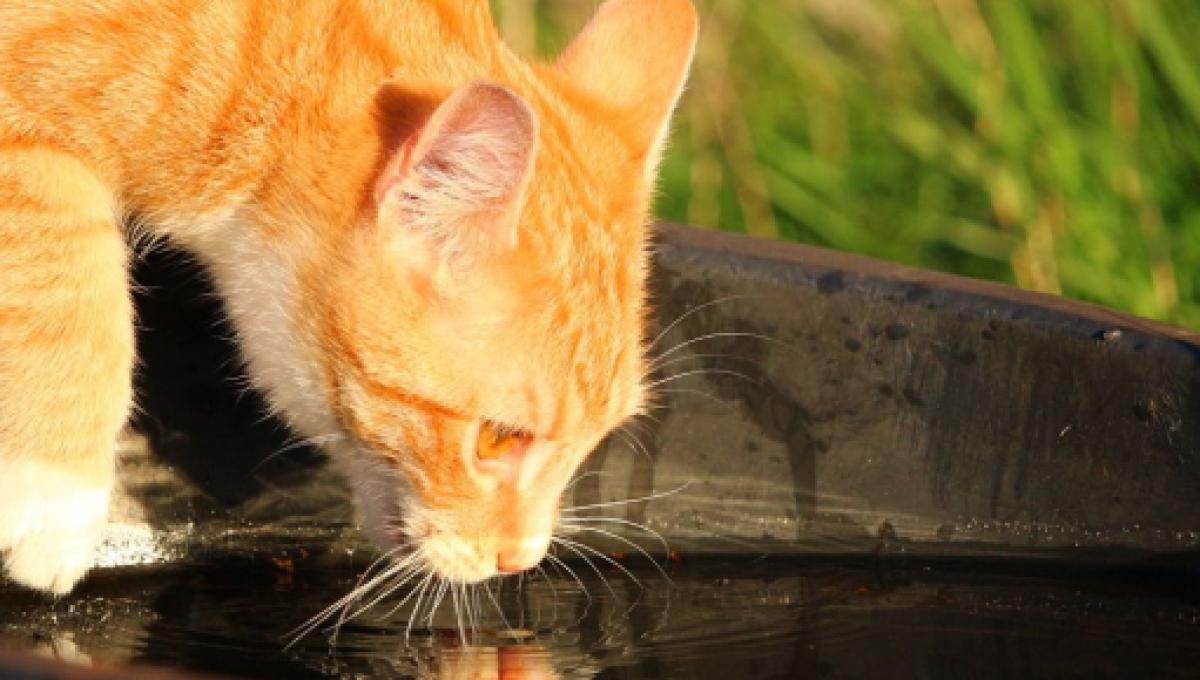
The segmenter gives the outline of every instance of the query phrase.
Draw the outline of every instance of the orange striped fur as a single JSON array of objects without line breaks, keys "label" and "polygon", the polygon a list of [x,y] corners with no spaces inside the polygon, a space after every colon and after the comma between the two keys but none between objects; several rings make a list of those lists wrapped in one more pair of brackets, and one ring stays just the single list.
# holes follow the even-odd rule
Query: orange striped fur
[{"label": "orange striped fur", "polygon": [[[483,0],[0,0],[0,544],[9,577],[35,587],[65,593],[84,574],[103,529],[114,472],[113,446],[132,404],[133,322],[126,280],[126,229],[185,248],[205,263],[226,303],[253,381],[298,432],[324,441],[349,475],[363,510],[365,530],[383,547],[419,552],[423,566],[450,580],[470,582],[533,565],[544,553],[561,491],[586,454],[610,429],[641,408],[648,206],[669,115],[682,87],[695,39],[695,14],[688,0],[610,0],[556,62],[530,65],[498,40]],[[476,438],[492,424],[521,433],[504,441],[521,443],[494,461],[476,457]]]}]

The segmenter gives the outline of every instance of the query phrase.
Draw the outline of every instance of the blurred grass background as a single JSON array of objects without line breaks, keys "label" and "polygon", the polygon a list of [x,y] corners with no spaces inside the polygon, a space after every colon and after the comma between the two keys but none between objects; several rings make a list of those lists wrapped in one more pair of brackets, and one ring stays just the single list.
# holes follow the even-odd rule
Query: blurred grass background
[{"label": "blurred grass background", "polygon": [[[689,87],[681,104],[662,174],[658,214],[666,219],[837,248],[929,268],[1009,282],[1029,289],[1061,294],[1200,329],[1200,3],[1190,0],[695,0],[702,16],[700,44]],[[492,0],[501,31],[517,51],[530,55],[553,56],[584,23],[597,4],[591,0]]]}]

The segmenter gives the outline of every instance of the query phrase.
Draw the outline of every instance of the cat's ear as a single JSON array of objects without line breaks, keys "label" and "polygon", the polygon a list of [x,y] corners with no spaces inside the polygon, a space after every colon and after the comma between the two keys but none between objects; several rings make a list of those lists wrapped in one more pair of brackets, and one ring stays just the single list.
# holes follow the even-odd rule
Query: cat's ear
[{"label": "cat's ear", "polygon": [[560,56],[556,65],[572,82],[602,104],[612,107],[618,114],[627,139],[644,159],[647,174],[652,174],[660,160],[668,129],[670,115],[681,93],[694,52],[697,32],[697,14],[690,0],[608,0],[598,10],[589,23]]},{"label": "cat's ear", "polygon": [[530,107],[509,89],[485,81],[462,86],[436,108],[426,123],[397,150],[376,182],[374,195],[380,218],[392,227],[427,241],[442,260],[470,260],[482,253],[507,249],[515,243],[518,214],[529,179],[536,150],[537,121]]}]

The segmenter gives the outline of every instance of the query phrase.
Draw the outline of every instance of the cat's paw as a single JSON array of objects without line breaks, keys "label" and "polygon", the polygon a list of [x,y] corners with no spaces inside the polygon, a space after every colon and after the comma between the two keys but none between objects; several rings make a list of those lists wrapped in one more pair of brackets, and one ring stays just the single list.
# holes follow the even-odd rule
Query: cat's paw
[{"label": "cat's paw", "polygon": [[36,461],[24,460],[10,461],[0,460],[0,552],[4,553],[5,572],[10,579],[29,587],[61,595],[69,592],[94,563],[96,549],[103,536],[107,520],[111,483],[110,479],[96,480]]}]

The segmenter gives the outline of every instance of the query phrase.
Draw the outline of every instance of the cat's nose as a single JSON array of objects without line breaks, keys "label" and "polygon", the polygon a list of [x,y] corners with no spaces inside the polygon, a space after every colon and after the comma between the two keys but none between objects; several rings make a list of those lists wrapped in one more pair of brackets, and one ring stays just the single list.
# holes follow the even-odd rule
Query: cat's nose
[{"label": "cat's nose", "polygon": [[537,565],[545,555],[549,541],[548,537],[529,537],[508,544],[501,547],[497,554],[496,568],[499,573],[514,574],[527,570]]}]

